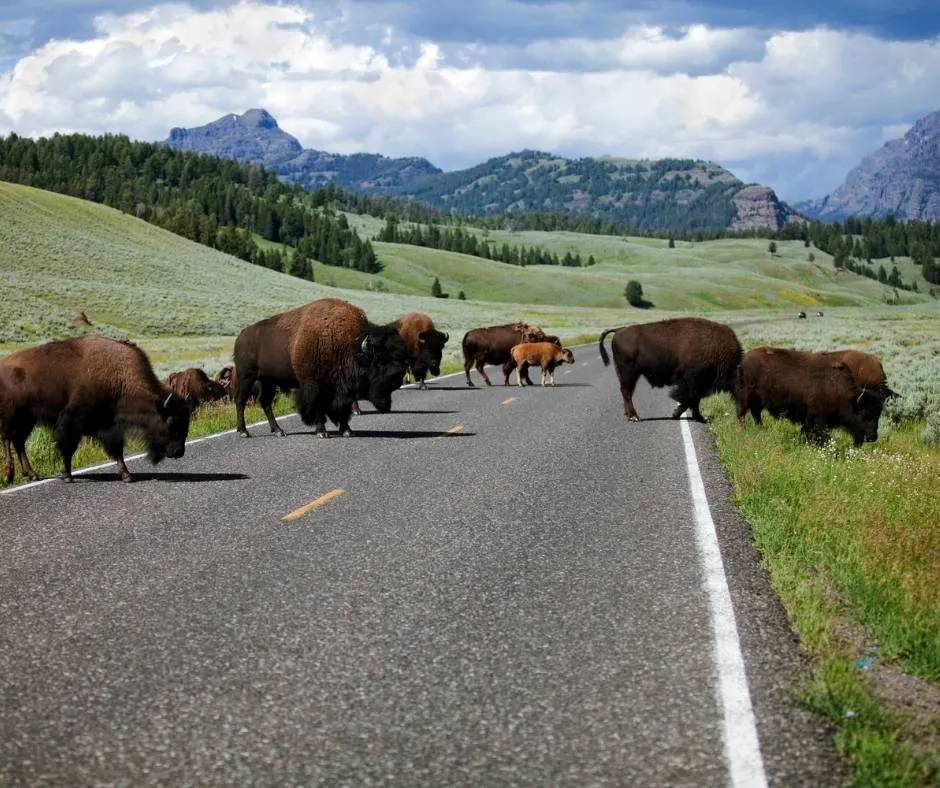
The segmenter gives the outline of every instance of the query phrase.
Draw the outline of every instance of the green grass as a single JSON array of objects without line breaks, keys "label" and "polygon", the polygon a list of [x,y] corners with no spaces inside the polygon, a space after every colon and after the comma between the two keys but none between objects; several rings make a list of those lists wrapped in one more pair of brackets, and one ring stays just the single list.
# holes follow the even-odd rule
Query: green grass
[{"label": "green grass", "polygon": [[[133,338],[146,350],[160,376],[185,366],[199,366],[211,374],[230,361],[234,336],[250,322],[322,296],[337,295],[363,307],[374,322],[387,322],[407,311],[425,311],[450,335],[442,366],[448,372],[460,367],[459,337],[471,327],[524,319],[541,325],[570,343],[595,340],[601,329],[679,314],[703,314],[731,324],[746,347],[767,343],[809,349],[856,347],[878,354],[899,397],[888,402],[878,443],[855,450],[843,434],[822,450],[801,443],[797,427],[770,419],[765,429],[737,425],[726,397],[713,397],[706,406],[720,455],[779,595],[816,666],[802,700],[837,724],[839,744],[855,764],[854,785],[923,785],[940,780],[940,700],[926,719],[913,722],[883,678],[887,670],[900,670],[935,694],[940,680],[940,536],[936,479],[940,477],[940,303],[923,295],[905,294],[906,305],[885,306],[887,287],[832,267],[830,258],[817,250],[812,265],[801,242],[778,242],[778,256],[771,257],[761,239],[678,244],[670,250],[664,240],[557,233],[489,233],[490,240],[595,256],[598,265],[583,269],[547,267],[518,268],[462,255],[394,244],[375,244],[385,270],[375,276],[315,264],[315,282],[306,282],[251,265],[184,240],[108,208],[29,188],[0,183],[0,264],[5,309],[0,310],[0,354],[42,341],[92,330]],[[191,427],[193,437],[234,427],[231,404],[200,409]],[[49,476],[61,470],[47,430],[31,437],[30,455],[38,472]],[[638,279],[655,310],[627,308],[622,294],[628,279]],[[86,440],[76,457],[75,468],[105,460],[101,448]],[[371,217],[349,217],[366,237],[383,226]],[[436,300],[428,295],[435,276],[452,297]],[[876,657],[871,671],[855,668],[859,654]],[[95,327],[82,329],[73,320],[81,308]],[[917,270],[899,261],[907,281]],[[794,318],[800,308],[810,313],[806,321]],[[281,412],[291,409],[286,398],[277,404]],[[263,418],[256,407],[248,419]]]}]

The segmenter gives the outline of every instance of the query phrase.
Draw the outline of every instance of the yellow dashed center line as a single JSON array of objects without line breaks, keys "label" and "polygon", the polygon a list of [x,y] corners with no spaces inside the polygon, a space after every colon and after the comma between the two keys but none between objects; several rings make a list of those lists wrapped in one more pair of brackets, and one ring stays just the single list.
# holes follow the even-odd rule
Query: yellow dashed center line
[{"label": "yellow dashed center line", "polygon": [[501,403],[501,404],[506,405],[512,402],[518,398],[514,396],[508,398]]},{"label": "yellow dashed center line", "polygon": [[296,509],[282,517],[282,521],[289,521],[296,520],[312,510],[327,503],[345,492],[344,489],[337,488]]},{"label": "yellow dashed center line", "polygon": [[462,428],[462,425],[459,425],[459,424],[454,426],[447,431],[447,435],[454,435],[458,433]]}]

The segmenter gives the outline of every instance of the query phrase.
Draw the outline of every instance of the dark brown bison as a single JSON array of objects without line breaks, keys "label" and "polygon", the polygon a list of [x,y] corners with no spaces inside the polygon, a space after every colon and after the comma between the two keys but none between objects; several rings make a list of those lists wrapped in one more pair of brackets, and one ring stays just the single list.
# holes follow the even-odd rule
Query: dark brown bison
[{"label": "dark brown bison", "polygon": [[161,382],[165,387],[177,393],[184,399],[191,397],[196,406],[209,402],[224,399],[227,395],[227,391],[223,385],[209,377],[202,369],[192,367],[176,372],[171,373]]},{"label": "dark brown bison", "polygon": [[63,459],[62,479],[72,481],[71,462],[82,436],[98,439],[118,465],[121,479],[132,481],[123,457],[125,433],[132,430],[143,434],[150,462],[156,464],[166,457],[178,458],[184,455],[192,404],[160,384],[145,353],[133,343],[92,335],[53,342],[16,352],[0,360],[0,432],[3,436],[5,456],[5,479],[12,481],[14,473],[11,445],[16,451],[23,473],[34,481],[38,478],[27,459],[25,442],[37,423],[53,429],[55,443]]},{"label": "dark brown bison", "polygon": [[699,409],[701,399],[713,393],[730,390],[734,381],[734,374],[742,355],[741,345],[732,329],[726,325],[697,317],[686,317],[605,330],[599,337],[600,356],[605,366],[610,363],[604,344],[605,337],[613,331],[612,351],[624,405],[625,416],[632,421],[639,421],[632,397],[637,382],[642,375],[652,387],[671,386],[670,395],[678,403],[671,416],[678,419],[686,409],[691,409],[694,420],[705,421]]},{"label": "dark brown bison", "polygon": [[537,366],[541,368],[541,385],[545,386],[547,382],[554,387],[554,369],[562,363],[574,364],[573,352],[549,341],[524,343],[514,346],[511,350],[511,361],[517,372],[517,382],[519,386],[523,385],[524,376],[529,366]]},{"label": "dark brown bison", "polygon": [[[543,341],[546,335],[539,327],[523,323],[513,323],[472,329],[465,334],[462,340],[465,373],[468,385],[474,386],[470,376],[470,368],[474,365],[488,386],[492,384],[484,369],[484,364],[493,364],[506,365],[510,360],[510,352],[513,346],[525,342]],[[504,385],[508,385],[511,368],[507,371],[504,367]],[[523,378],[527,384],[531,384],[526,372]]]},{"label": "dark brown bison", "polygon": [[826,439],[832,428],[841,427],[851,435],[856,446],[877,440],[878,423],[886,398],[894,393],[886,388],[880,389],[861,382],[849,365],[831,354],[762,346],[748,351],[743,357],[737,373],[733,393],[738,419],[743,422],[748,412],[759,425],[763,411],[801,425],[803,435],[816,442]]},{"label": "dark brown bison", "polygon": [[426,380],[428,373],[435,376],[440,374],[440,366],[444,344],[449,340],[449,335],[436,329],[432,320],[427,314],[412,312],[401,316],[393,322],[406,342],[409,353],[409,369],[418,383],[420,389],[427,389]]},{"label": "dark brown bison", "polygon": [[242,331],[235,340],[234,357],[237,383],[236,406],[237,432],[248,437],[244,419],[244,408],[256,381],[261,384],[259,403],[265,411],[272,432],[283,435],[270,407],[277,388],[295,389],[295,404],[303,422],[313,426],[318,436],[327,437],[326,417],[337,424],[342,435],[351,435],[349,424],[354,402],[359,398],[368,399],[382,413],[390,411],[392,392],[400,387],[409,362],[408,348],[395,325],[377,325],[370,322],[363,310],[341,299],[324,298],[255,323]]}]

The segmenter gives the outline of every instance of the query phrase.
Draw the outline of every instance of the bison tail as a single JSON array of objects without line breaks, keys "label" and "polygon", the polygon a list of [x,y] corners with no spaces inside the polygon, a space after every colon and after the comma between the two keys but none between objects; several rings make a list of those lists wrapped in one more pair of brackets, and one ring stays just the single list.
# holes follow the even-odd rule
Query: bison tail
[{"label": "bison tail", "polygon": [[608,366],[610,362],[610,359],[604,345],[604,340],[608,334],[618,331],[619,328],[606,329],[600,336],[599,341],[599,353],[604,366]]}]

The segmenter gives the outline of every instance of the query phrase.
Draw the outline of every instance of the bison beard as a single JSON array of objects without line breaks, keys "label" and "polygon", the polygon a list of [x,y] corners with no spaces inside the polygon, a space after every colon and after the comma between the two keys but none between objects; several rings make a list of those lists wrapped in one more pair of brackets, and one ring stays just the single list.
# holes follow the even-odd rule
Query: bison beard
[{"label": "bison beard", "polygon": [[24,474],[35,481],[38,477],[26,456],[25,442],[35,426],[40,423],[52,428],[56,446],[63,459],[62,479],[72,481],[71,462],[82,436],[98,439],[118,465],[121,478],[126,481],[133,480],[123,458],[125,436],[130,430],[142,433],[149,457],[154,464],[167,457],[178,458],[184,455],[192,405],[161,386],[144,352],[134,344],[98,336],[87,336],[50,343],[14,353],[0,361],[0,432],[3,436],[7,480],[12,481],[14,473],[11,446],[15,449]]},{"label": "bison beard", "polygon": [[342,435],[350,435],[349,420],[357,397],[368,398],[382,413],[391,409],[391,393],[401,386],[408,364],[407,347],[394,325],[381,326],[370,323],[361,309],[341,299],[324,298],[256,323],[243,330],[236,339],[234,356],[238,386],[236,397],[237,432],[248,437],[244,419],[244,406],[256,381],[261,384],[259,400],[273,433],[284,435],[270,407],[277,388],[295,389],[295,405],[304,423],[312,425],[319,436],[327,437],[326,418],[337,424]]},{"label": "bison beard", "polygon": [[733,331],[728,326],[701,318],[676,318],[662,321],[605,330],[599,337],[600,356],[605,367],[611,362],[604,346],[604,338],[613,331],[612,351],[624,406],[624,414],[630,421],[640,421],[632,400],[636,384],[642,375],[652,387],[670,387],[670,397],[678,402],[671,417],[678,418],[690,408],[694,420],[705,422],[699,408],[702,399],[714,392],[731,390],[734,374],[742,355],[741,345]]}]

